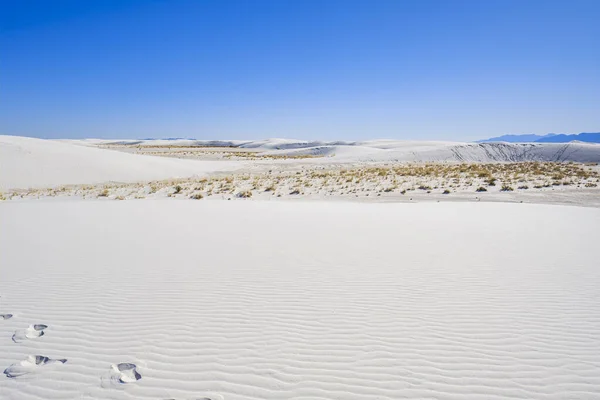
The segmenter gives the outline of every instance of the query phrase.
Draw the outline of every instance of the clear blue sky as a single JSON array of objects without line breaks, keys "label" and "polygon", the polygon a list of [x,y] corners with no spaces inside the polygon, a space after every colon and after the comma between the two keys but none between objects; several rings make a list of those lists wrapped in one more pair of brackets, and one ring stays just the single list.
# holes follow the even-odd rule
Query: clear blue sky
[{"label": "clear blue sky", "polygon": [[110,138],[181,137],[236,139],[283,137],[306,139],[363,139],[374,138],[472,140],[501,134],[600,131],[600,0],[540,1],[335,0],[152,1],[126,0],[0,0],[0,133],[51,138],[101,137]]}]

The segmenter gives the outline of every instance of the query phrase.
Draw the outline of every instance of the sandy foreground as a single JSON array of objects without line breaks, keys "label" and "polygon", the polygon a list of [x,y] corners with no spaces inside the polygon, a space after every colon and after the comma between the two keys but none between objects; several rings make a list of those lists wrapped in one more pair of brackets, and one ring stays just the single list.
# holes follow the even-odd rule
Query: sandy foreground
[{"label": "sandy foreground", "polygon": [[0,379],[0,399],[508,399],[600,399],[600,327],[598,250],[600,210],[595,208],[518,204],[451,203],[373,204],[330,202],[210,202],[155,200],[114,202],[38,200],[0,203],[0,314],[13,314],[0,322]]}]

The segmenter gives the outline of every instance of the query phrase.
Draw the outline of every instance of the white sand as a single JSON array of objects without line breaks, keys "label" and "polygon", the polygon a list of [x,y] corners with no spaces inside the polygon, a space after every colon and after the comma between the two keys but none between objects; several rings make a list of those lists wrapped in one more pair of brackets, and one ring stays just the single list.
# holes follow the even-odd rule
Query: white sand
[{"label": "white sand", "polygon": [[[598,251],[600,218],[599,209],[536,205],[435,203],[407,204],[121,201],[0,202],[0,313],[13,313],[12,319],[0,320],[0,371],[12,365],[19,377],[0,376],[0,398],[10,400],[45,399],[358,399],[600,399],[600,327]],[[16,331],[25,330],[32,324],[46,324],[45,334],[16,343],[10,339]]]},{"label": "white sand", "polygon": [[77,145],[55,141],[13,136],[0,136],[0,190],[19,188],[49,187],[68,184],[90,184],[110,181],[127,182],[184,177],[201,176],[207,173],[222,170],[234,170],[242,165],[238,162],[216,162],[153,157],[128,154],[120,152]]},{"label": "white sand", "polygon": [[59,141],[0,135],[0,190],[56,187],[71,184],[92,184],[110,182],[143,182],[153,180],[201,176],[219,171],[231,171],[269,165],[276,167],[282,164],[281,160],[251,165],[244,161],[221,161],[193,160],[139,155],[94,147],[111,143],[138,143],[145,146],[152,145],[205,145],[236,146],[249,149],[263,155],[292,156],[316,155],[325,157],[287,161],[321,165],[334,164],[353,164],[375,162],[434,162],[557,161],[600,162],[600,144],[571,143],[565,144],[544,143],[534,144],[429,142],[417,141],[377,140],[365,142],[306,142],[288,139],[272,139],[248,142],[234,141],[192,141],[188,140],[134,141],[79,140]]},{"label": "white sand", "polygon": [[87,146],[110,145],[134,145],[143,147],[162,146],[227,146],[261,151],[265,154],[283,156],[302,156],[306,155],[331,157],[331,159],[310,160],[323,163],[338,162],[463,162],[495,162],[550,161],[563,162],[567,161],[582,162],[600,162],[600,144],[579,142],[561,143],[478,143],[435,141],[415,141],[382,139],[365,141],[338,141],[334,142],[316,141],[308,141],[275,138],[271,139],[248,141],[223,140],[217,141],[211,140],[106,140],[90,139],[68,141]]}]

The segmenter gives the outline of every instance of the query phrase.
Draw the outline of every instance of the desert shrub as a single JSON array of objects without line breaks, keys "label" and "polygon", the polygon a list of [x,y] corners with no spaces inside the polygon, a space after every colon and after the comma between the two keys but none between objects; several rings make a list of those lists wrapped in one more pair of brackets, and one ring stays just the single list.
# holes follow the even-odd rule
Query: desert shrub
[{"label": "desert shrub", "polygon": [[252,197],[252,192],[248,190],[244,191],[241,191],[236,194],[236,197],[241,198],[248,198]]},{"label": "desert shrub", "polygon": [[109,193],[108,189],[104,189],[101,193],[98,194],[98,197],[108,197]]},{"label": "desert shrub", "polygon": [[182,191],[182,187],[180,185],[176,185],[174,188],[174,194],[177,194],[181,192]]},{"label": "desert shrub", "polygon": [[406,194],[406,190],[405,189],[400,192],[402,195]]},{"label": "desert shrub", "polygon": [[594,183],[590,182],[589,182],[585,184],[585,187],[591,188],[593,187],[597,187],[598,185]]},{"label": "desert shrub", "polygon": [[511,186],[507,185],[503,185],[501,188],[501,191],[512,191],[514,190]]},{"label": "desert shrub", "polygon": [[273,185],[268,186],[267,189],[266,187],[264,191],[267,192],[271,192],[276,190],[276,187]]},{"label": "desert shrub", "polygon": [[488,179],[487,178],[486,182],[488,186],[494,186],[497,184],[495,183],[497,179],[493,177],[492,177]]},{"label": "desert shrub", "polygon": [[523,186],[519,186],[518,189],[525,190],[529,189],[529,186],[525,185],[521,185]]},{"label": "desert shrub", "polygon": [[197,193],[190,196],[190,199],[198,200],[203,199],[204,196],[200,193]]},{"label": "desert shrub", "polygon": [[293,195],[298,195],[300,194],[300,190],[298,189],[294,189],[288,194]]},{"label": "desert shrub", "polygon": [[447,189],[443,191],[443,194],[450,194],[450,190]]},{"label": "desert shrub", "polygon": [[477,188],[476,191],[477,192],[485,192],[488,190],[484,187],[481,186]]},{"label": "desert shrub", "polygon": [[418,189],[423,190],[431,190],[431,187],[429,186],[422,185],[418,187]]}]

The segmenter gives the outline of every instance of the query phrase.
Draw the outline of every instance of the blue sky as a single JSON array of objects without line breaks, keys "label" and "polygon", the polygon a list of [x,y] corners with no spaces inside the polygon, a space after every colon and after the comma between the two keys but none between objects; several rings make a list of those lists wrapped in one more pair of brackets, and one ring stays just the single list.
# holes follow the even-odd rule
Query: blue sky
[{"label": "blue sky", "polygon": [[600,131],[600,0],[543,1],[327,0],[182,1],[94,0],[16,1],[0,0],[0,133],[51,138],[99,137],[104,138],[186,137],[213,139],[244,139],[274,137],[310,139],[365,139],[374,138],[471,140],[504,134]]}]

